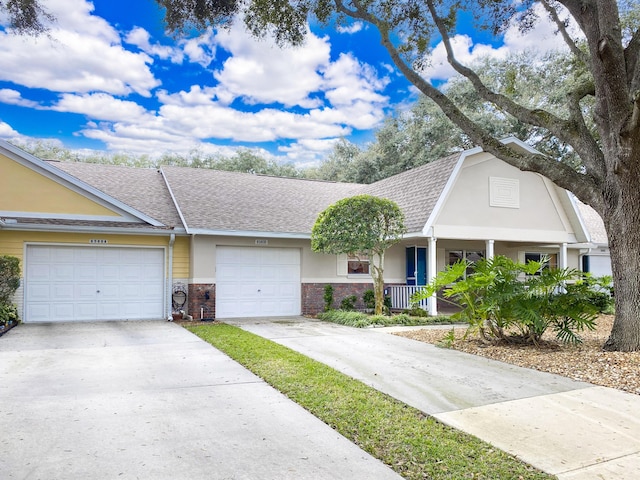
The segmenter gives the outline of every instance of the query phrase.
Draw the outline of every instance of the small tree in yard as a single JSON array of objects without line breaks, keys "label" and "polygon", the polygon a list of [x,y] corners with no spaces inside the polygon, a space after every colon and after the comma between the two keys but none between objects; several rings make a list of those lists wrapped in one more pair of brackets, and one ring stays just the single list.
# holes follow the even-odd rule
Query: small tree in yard
[{"label": "small tree in yard", "polygon": [[360,195],[340,200],[321,212],[313,227],[311,239],[313,251],[331,254],[367,254],[370,260],[370,272],[373,279],[375,299],[375,314],[381,314],[384,306],[384,283],[383,272],[385,251],[391,246],[399,242],[406,230],[404,223],[404,215],[396,203],[392,201],[368,195]]}]

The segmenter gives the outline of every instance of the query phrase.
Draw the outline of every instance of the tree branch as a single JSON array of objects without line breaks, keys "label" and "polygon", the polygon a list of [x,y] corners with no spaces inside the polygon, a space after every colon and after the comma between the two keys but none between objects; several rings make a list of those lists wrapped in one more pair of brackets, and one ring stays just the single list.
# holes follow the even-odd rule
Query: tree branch
[{"label": "tree branch", "polygon": [[599,150],[597,144],[586,127],[578,101],[585,95],[583,90],[576,92],[570,121],[564,120],[547,111],[540,109],[529,109],[513,101],[506,96],[494,92],[485,85],[475,71],[461,64],[456,58],[452,48],[449,35],[444,21],[438,14],[432,0],[428,0],[427,4],[431,15],[441,35],[447,54],[448,61],[456,71],[470,81],[480,96],[521,121],[529,124],[547,129],[564,142],[572,146],[583,161],[590,174],[598,184],[603,181],[605,172],[603,156],[592,153]]},{"label": "tree branch", "polygon": [[581,61],[586,64],[589,64],[590,60],[587,54],[580,49],[568,33],[565,22],[560,19],[557,10],[546,0],[540,0],[540,2],[548,13],[551,19],[556,25],[565,42],[568,46],[571,52]]},{"label": "tree branch", "polygon": [[573,192],[584,202],[595,207],[601,205],[602,199],[597,193],[599,190],[593,178],[579,173],[569,166],[540,154],[533,154],[518,152],[498,140],[470,119],[445,95],[426,81],[402,59],[401,55],[391,40],[389,33],[391,29],[388,24],[370,14],[355,2],[356,10],[351,10],[344,5],[341,0],[334,0],[338,11],[353,18],[365,21],[377,27],[381,35],[381,42],[391,56],[393,62],[406,78],[424,94],[435,102],[449,119],[466,133],[474,143],[481,146],[485,150],[513,166],[522,170],[532,171],[546,176],[559,186]]}]

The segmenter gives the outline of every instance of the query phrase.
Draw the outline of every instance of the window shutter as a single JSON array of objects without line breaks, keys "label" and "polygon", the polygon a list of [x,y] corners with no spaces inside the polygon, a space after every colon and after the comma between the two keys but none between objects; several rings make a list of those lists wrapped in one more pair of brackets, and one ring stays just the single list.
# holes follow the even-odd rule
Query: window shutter
[{"label": "window shutter", "polygon": [[337,257],[337,275],[340,276],[347,276],[348,273],[347,268],[348,265],[347,254],[338,254]]}]

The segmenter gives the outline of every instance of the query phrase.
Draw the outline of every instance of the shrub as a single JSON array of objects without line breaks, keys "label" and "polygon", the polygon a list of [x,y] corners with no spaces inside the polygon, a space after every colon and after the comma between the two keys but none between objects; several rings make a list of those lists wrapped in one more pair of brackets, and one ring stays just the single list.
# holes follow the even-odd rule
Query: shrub
[{"label": "shrub", "polygon": [[358,298],[354,295],[350,295],[342,299],[340,306],[340,309],[346,311],[351,311],[355,310],[355,304]]},{"label": "shrub", "polygon": [[410,316],[419,317],[428,317],[429,313],[418,305],[418,303],[414,303],[410,309],[407,309],[402,312]]},{"label": "shrub", "polygon": [[434,324],[451,323],[450,317],[443,316],[429,317],[412,317],[405,314],[401,314],[393,316],[381,315],[369,315],[361,312],[337,310],[335,310],[318,314],[319,319],[352,327],[363,328],[371,326],[411,325],[423,325]]},{"label": "shrub", "polygon": [[20,271],[19,258],[4,255],[0,257],[0,303],[7,304],[12,303],[13,297],[20,284]]},{"label": "shrub", "polygon": [[369,289],[364,292],[363,297],[363,302],[365,306],[365,308],[372,310],[375,308],[375,294],[373,290]]},{"label": "shrub", "polygon": [[331,311],[325,312],[318,315],[318,318],[322,320],[344,325],[361,328],[370,325],[369,316],[363,313],[352,311],[333,310]]},{"label": "shrub", "polygon": [[577,343],[581,341],[577,333],[585,328],[593,329],[597,310],[590,302],[595,287],[581,279],[580,272],[575,270],[542,268],[542,262],[517,263],[507,257],[497,256],[492,259],[483,259],[475,263],[473,273],[464,276],[469,264],[463,261],[456,263],[438,274],[432,283],[415,297],[414,301],[428,297],[441,288],[445,297],[456,301],[463,309],[451,317],[469,323],[471,332],[477,331],[483,339],[491,341],[496,340],[511,342],[538,344],[545,331],[550,328],[555,331],[557,340],[569,343]]},{"label": "shrub", "polygon": [[334,289],[332,285],[328,284],[324,287],[324,312],[332,310],[333,306],[334,299],[333,297]]},{"label": "shrub", "polygon": [[18,322],[18,314],[16,306],[12,304],[4,303],[0,303],[0,327],[4,326],[10,322]]}]

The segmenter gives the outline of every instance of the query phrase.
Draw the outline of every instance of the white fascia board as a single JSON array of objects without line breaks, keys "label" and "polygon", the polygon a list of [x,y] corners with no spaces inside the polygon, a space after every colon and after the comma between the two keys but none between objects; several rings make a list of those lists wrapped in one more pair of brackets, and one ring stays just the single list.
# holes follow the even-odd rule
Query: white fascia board
[{"label": "white fascia board", "polygon": [[1,226],[4,230],[25,231],[39,231],[57,233],[61,232],[74,233],[118,234],[136,235],[166,236],[171,234],[186,235],[186,232],[182,229],[168,229],[164,230],[158,229],[152,229],[141,227],[106,227],[84,226],[55,225],[49,224],[7,224],[5,221]]},{"label": "white fascia board", "polygon": [[154,226],[163,226],[164,224],[118,200],[110,196],[90,185],[36,157],[12,145],[5,141],[0,140],[0,152],[16,162],[49,178],[55,181],[62,180],[67,188],[86,197],[96,197],[90,199],[97,200],[102,206],[116,211],[130,218],[124,221],[141,220]]},{"label": "white fascia board", "polygon": [[542,154],[538,150],[527,144],[518,138],[513,136],[509,136],[499,141],[505,145],[515,144],[532,154]]},{"label": "white fascia board", "polygon": [[169,193],[180,219],[187,233],[191,233],[191,232],[175,196],[173,192],[169,181],[162,167],[160,167],[159,170]]},{"label": "white fascia board", "polygon": [[67,220],[90,221],[110,222],[119,223],[131,223],[133,219],[122,217],[118,217],[102,215],[87,215],[65,214],[59,214],[43,212],[29,212],[7,211],[0,211],[0,216],[7,218],[27,218],[44,219]]},{"label": "white fascia board", "polygon": [[403,239],[421,238],[425,238],[426,234],[422,231],[417,231],[419,232],[411,232],[403,235],[402,238]]},{"label": "white fascia board", "polygon": [[311,239],[311,234],[303,233],[275,232],[253,231],[218,230],[204,229],[196,229],[190,228],[187,233],[194,235],[224,236],[245,237],[272,238],[308,239]]},{"label": "white fascia board", "polygon": [[422,231],[423,236],[432,236],[431,234],[433,225],[449,195],[454,186],[465,159],[467,157],[474,154],[481,153],[483,150],[479,146],[461,153],[456,164],[431,213]]},{"label": "white fascia board", "polygon": [[587,243],[593,243],[591,236],[591,234],[588,229],[580,211],[576,203],[575,197],[573,193],[565,191],[569,202],[570,202],[572,208],[575,216],[584,235]]}]

